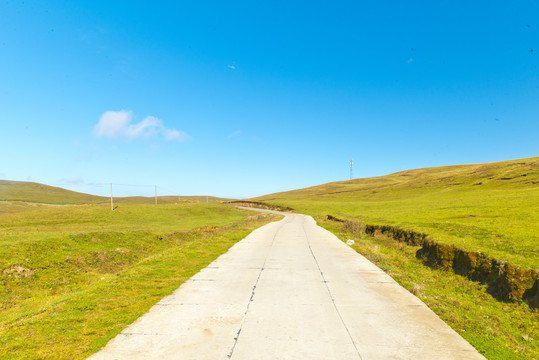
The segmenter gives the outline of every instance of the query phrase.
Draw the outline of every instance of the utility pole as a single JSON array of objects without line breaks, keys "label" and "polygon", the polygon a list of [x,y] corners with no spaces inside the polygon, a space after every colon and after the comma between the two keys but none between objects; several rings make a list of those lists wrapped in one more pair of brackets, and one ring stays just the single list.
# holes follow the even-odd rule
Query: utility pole
[{"label": "utility pole", "polygon": [[354,179],[353,178],[353,158],[351,158],[350,163],[350,180]]},{"label": "utility pole", "polygon": [[111,208],[112,212],[114,210],[113,199],[112,183],[110,183],[111,197]]},{"label": "utility pole", "polygon": [[155,184],[155,205],[157,205],[157,187]]}]

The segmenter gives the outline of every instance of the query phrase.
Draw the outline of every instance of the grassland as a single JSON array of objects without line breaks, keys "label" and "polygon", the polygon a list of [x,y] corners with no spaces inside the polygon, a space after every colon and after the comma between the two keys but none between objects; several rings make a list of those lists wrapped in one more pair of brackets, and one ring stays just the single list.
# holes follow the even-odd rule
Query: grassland
[{"label": "grassland", "polygon": [[106,205],[48,206],[33,206],[16,203],[0,203],[0,359],[81,359],[96,351],[128,324],[145,312],[153,305],[255,228],[271,220],[271,216],[253,216],[248,212],[225,205],[213,203],[187,203],[160,205],[120,204],[114,212]]},{"label": "grassland", "polygon": [[411,170],[380,177],[337,182],[299,190],[268,195],[254,199],[272,204],[289,206],[300,212],[316,216],[330,214],[338,217],[359,220],[367,223],[392,225],[429,234],[438,242],[450,244],[469,250],[482,252],[497,259],[508,261],[516,265],[534,269],[539,269],[539,157],[485,164],[463,165]]}]

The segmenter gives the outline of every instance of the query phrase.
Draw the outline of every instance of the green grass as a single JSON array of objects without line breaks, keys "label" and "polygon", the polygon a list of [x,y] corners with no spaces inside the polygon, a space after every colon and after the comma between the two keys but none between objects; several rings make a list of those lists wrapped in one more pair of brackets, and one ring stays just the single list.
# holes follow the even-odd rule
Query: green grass
[{"label": "green grass", "polygon": [[48,207],[5,203],[0,205],[0,359],[81,359],[96,351],[121,330],[149,309],[152,305],[208,264],[255,228],[271,220],[272,216],[252,216],[249,212],[214,203],[185,203],[173,205],[144,205],[122,204],[114,211],[103,205]]},{"label": "green grass", "polygon": [[299,212],[317,216],[329,214],[342,218],[360,219],[366,223],[395,225],[403,228],[427,233],[438,242],[450,244],[469,250],[482,252],[498,259],[508,261],[516,265],[534,269],[539,269],[539,161],[539,157],[485,164],[464,165],[412,170],[379,177],[331,183],[304,189],[268,195],[253,199],[292,207]]},{"label": "green grass", "polygon": [[321,221],[321,225],[338,235],[343,240],[350,238],[355,239],[354,249],[365,256],[385,271],[404,287],[421,299],[448,324],[487,358],[493,360],[526,359],[539,359],[539,312],[530,309],[526,304],[499,302],[487,293],[484,285],[469,280],[452,272],[429,268],[423,265],[422,261],[416,258],[415,254],[419,247],[410,246],[384,236],[371,237],[340,233],[340,226],[334,223]]}]

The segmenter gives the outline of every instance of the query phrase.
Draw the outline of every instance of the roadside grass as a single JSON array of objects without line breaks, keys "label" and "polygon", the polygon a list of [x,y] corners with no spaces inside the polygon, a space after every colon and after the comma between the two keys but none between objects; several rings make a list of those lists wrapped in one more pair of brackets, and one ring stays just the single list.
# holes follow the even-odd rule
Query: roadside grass
[{"label": "roadside grass", "polygon": [[0,207],[0,359],[83,359],[103,346],[126,326],[148,310],[154,304],[208,264],[254,229],[276,218],[272,215],[257,215],[225,205],[186,203],[178,205],[123,205],[113,212],[99,205],[63,207],[16,207],[7,212],[5,206]]},{"label": "roadside grass", "polygon": [[356,243],[352,247],[386,272],[400,284],[426,303],[436,314],[476,348],[481,353],[490,360],[526,359],[539,359],[539,310],[531,310],[525,303],[506,303],[498,301],[486,292],[485,286],[449,271],[434,269],[425,266],[420,259],[416,259],[416,252],[420,247],[410,246],[383,235],[369,236],[357,236],[341,233],[339,226],[329,222],[318,221],[320,225],[338,235],[341,240],[354,239]]},{"label": "roadside grass", "polygon": [[482,252],[495,258],[531,269],[539,269],[539,179],[539,157],[485,164],[465,165],[412,170],[379,177],[332,183],[293,191],[268,195],[253,199],[271,204],[282,204],[313,216],[323,216],[330,214],[339,218],[358,220],[364,223],[390,225],[429,234],[436,242],[452,244],[463,249]]}]

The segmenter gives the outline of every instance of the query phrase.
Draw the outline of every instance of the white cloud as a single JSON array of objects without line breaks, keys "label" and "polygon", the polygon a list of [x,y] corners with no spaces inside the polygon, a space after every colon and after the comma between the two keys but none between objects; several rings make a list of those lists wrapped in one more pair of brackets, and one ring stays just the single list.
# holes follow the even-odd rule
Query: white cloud
[{"label": "white cloud", "polygon": [[119,110],[121,111],[106,111],[100,118],[98,123],[94,129],[96,137],[117,138],[123,135],[127,132],[128,125],[131,121],[132,117],[132,111]]},{"label": "white cloud", "polygon": [[172,141],[184,142],[190,138],[187,133],[174,129],[170,129],[164,126],[163,122],[159,119],[153,116],[148,116],[138,123],[131,123],[133,117],[131,111],[119,110],[121,111],[107,111],[103,113],[94,128],[94,133],[96,137],[101,137],[115,139],[126,137],[132,140],[138,138],[147,138],[156,135],[161,135],[166,139]]},{"label": "white cloud", "polygon": [[234,65],[227,65],[227,67],[233,70],[237,69],[236,68],[236,66]]}]

